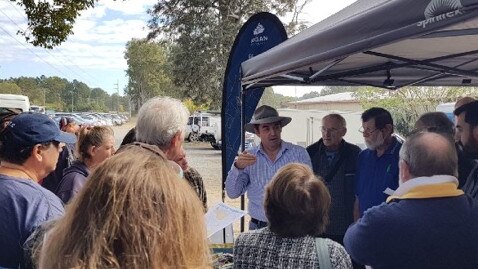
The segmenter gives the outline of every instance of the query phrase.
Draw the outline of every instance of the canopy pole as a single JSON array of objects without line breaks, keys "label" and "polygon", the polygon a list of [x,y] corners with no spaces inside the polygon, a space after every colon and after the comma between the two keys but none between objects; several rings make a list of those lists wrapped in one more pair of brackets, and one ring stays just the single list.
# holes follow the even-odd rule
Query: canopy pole
[{"label": "canopy pole", "polygon": [[[241,98],[240,102],[241,108],[241,151],[242,153],[245,149],[245,132],[244,127],[246,123],[245,120],[246,116],[245,115],[246,111],[246,107],[245,103],[246,99],[245,97],[246,93],[245,87],[241,87]],[[244,232],[245,228],[245,219],[244,215],[241,219],[240,225],[240,229],[241,233]],[[241,210],[245,210],[245,197],[246,196],[242,195],[241,196],[240,204]]]},{"label": "canopy pole", "polygon": [[345,59],[347,58],[345,56],[344,58],[338,59],[329,64],[325,67],[315,73],[311,76],[310,75],[309,80],[312,80],[318,76],[332,67],[339,63]]},{"label": "canopy pole", "polygon": [[450,74],[455,75],[466,76],[471,77],[478,78],[478,73],[474,72],[446,66],[441,65],[432,63],[431,60],[415,60],[402,57],[370,51],[365,51],[364,54],[372,55],[374,56],[391,59],[401,61],[406,63],[410,63],[412,66],[415,65],[419,65],[440,69],[438,70],[433,70],[438,72],[443,71]]}]

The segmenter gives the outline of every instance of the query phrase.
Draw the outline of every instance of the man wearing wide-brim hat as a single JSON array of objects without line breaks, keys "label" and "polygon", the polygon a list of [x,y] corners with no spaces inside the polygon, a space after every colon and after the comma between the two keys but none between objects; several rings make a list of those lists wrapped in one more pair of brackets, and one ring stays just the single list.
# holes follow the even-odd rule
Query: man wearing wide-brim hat
[{"label": "man wearing wide-brim hat", "polygon": [[306,150],[302,147],[286,142],[281,139],[281,134],[282,128],[291,122],[291,118],[279,116],[277,110],[267,105],[263,105],[256,109],[251,122],[245,125],[245,130],[254,133],[259,137],[261,141],[260,145],[239,154],[229,172],[226,181],[226,190],[229,197],[233,199],[239,197],[247,192],[249,201],[248,210],[251,217],[250,230],[262,228],[267,226],[267,219],[265,215],[263,207],[264,191],[265,187],[279,169],[289,163],[303,163],[311,167],[311,160]]}]

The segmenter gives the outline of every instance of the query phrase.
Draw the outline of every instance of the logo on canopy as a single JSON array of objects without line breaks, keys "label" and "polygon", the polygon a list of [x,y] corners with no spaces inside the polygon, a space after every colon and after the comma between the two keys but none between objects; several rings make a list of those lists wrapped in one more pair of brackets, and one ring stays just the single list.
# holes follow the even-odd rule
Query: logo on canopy
[{"label": "logo on canopy", "polygon": [[444,20],[463,14],[460,9],[464,7],[463,6],[460,0],[431,0],[425,9],[424,14],[425,20],[418,22],[416,26],[426,28],[427,25],[435,23]]},{"label": "logo on canopy", "polygon": [[426,19],[428,19],[444,14],[449,13],[450,10],[455,10],[459,9],[463,7],[460,0],[431,0],[431,1],[426,8],[424,14]]}]

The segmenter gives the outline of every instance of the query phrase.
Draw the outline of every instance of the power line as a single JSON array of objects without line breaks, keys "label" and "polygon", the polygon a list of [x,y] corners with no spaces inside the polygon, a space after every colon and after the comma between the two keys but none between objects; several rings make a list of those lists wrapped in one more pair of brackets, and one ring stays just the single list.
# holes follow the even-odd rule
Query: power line
[{"label": "power line", "polygon": [[68,77],[68,75],[64,73],[59,69],[54,66],[45,60],[37,54],[34,51],[27,47],[27,46],[17,39],[1,26],[0,25],[0,29],[4,31],[6,34],[12,38],[18,43],[24,47],[38,58],[45,63],[60,73],[66,77]]},{"label": "power line", "polygon": [[[17,26],[19,30],[26,31],[19,25],[11,18],[1,10],[0,9],[0,13],[1,13],[6,16],[9,20]],[[84,80],[85,78],[86,77],[84,77],[68,66],[60,62],[60,64],[68,69],[72,72],[77,76],[79,77],[83,77]],[[45,50],[48,54],[54,58],[59,60],[58,58],[49,51],[45,49]],[[87,79],[85,80],[89,81],[89,79]],[[39,57],[38,54],[37,56]]]},{"label": "power line", "polygon": [[[84,76],[83,78],[91,82],[96,82],[91,84],[96,84],[100,85],[99,81],[94,77],[90,74],[85,71],[77,65],[70,60],[67,56],[60,51],[56,51],[61,54],[67,62],[68,61],[72,65],[82,72],[94,80],[92,81]],[[20,12],[14,4],[9,1],[7,1],[15,10],[15,11],[28,21],[28,19],[25,15]],[[82,78],[82,75],[81,75],[67,65],[63,63],[60,62],[60,64],[67,68],[78,76]],[[20,27],[17,23],[1,10],[0,11],[3,14],[21,30],[26,31]],[[56,59],[61,60],[54,55],[47,49],[44,50],[48,53],[48,54]]]}]

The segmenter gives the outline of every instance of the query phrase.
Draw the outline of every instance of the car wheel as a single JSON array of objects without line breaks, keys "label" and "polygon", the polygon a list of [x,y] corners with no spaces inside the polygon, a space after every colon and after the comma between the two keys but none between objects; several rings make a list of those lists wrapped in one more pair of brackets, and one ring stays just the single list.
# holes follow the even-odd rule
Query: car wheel
[{"label": "car wheel", "polygon": [[198,133],[192,132],[191,132],[188,139],[191,142],[195,142],[199,141],[199,137]]}]

